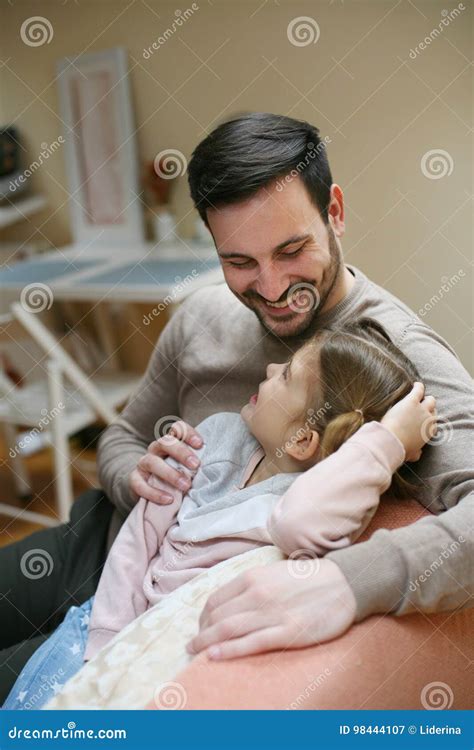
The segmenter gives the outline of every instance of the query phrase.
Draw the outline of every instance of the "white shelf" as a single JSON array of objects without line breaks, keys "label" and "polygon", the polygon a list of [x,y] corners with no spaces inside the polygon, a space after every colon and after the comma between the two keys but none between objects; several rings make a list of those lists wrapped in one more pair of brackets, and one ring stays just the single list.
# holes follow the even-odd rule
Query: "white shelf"
[{"label": "white shelf", "polygon": [[4,206],[0,206],[0,228],[3,228],[23,220],[28,216],[40,210],[46,206],[47,202],[45,197],[40,195],[22,198],[14,203],[9,203]]}]

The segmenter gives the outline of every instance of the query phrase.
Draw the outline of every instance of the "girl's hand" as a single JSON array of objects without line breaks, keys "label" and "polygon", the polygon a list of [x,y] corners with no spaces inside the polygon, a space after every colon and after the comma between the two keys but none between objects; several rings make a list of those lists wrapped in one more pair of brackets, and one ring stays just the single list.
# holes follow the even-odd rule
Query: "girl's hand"
[{"label": "girl's hand", "polygon": [[405,460],[413,462],[419,460],[423,446],[437,434],[436,415],[436,403],[433,396],[424,397],[424,385],[417,381],[410,393],[390,408],[381,420],[381,424],[392,432],[404,445],[406,456]]},{"label": "girl's hand", "polygon": [[197,449],[203,446],[202,438],[195,429],[185,422],[181,420],[174,423],[167,434],[152,442],[148,447],[147,453],[139,460],[136,468],[129,474],[129,489],[138,496],[159,504],[170,504],[173,500],[173,495],[163,490],[155,488],[149,484],[148,479],[152,474],[170,487],[174,487],[185,493],[190,489],[192,482],[192,477],[184,471],[177,471],[164,460],[169,455],[192,472],[196,471],[200,464],[199,460],[190,446]]}]

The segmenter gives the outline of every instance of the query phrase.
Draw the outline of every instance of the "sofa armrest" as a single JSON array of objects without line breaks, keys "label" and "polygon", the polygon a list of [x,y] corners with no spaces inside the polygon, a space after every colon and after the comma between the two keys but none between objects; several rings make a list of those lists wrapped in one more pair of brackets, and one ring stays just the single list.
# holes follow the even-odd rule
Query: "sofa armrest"
[{"label": "sofa armrest", "polygon": [[[433,615],[414,614],[399,618],[392,616],[372,616],[354,626],[342,636],[328,643],[294,651],[276,652],[229,661],[214,662],[201,655],[174,679],[180,687],[183,709],[275,709],[318,710],[327,709],[352,710],[363,709],[421,709],[430,707],[460,709],[472,709],[474,705],[472,694],[472,675],[469,669],[469,658],[473,658],[470,634],[474,626],[474,609],[465,609],[456,613],[444,613]],[[156,709],[153,700],[147,708]]]},{"label": "sofa armrest", "polygon": [[[431,615],[420,613],[400,617],[376,615],[354,625],[340,637],[330,642],[303,649],[257,655],[229,661],[211,661],[202,653],[175,678],[181,687],[183,709],[419,709],[426,708],[430,699],[437,708],[472,709],[474,704],[471,694],[472,679],[468,666],[473,654],[471,634],[474,628],[474,609],[465,609],[454,613],[445,612]],[[430,513],[416,501],[384,497],[375,516],[357,543],[367,540],[377,528],[396,528],[407,525]],[[437,693],[435,687],[427,687],[432,683],[441,683]],[[148,708],[157,708],[155,701],[150,701]]]}]

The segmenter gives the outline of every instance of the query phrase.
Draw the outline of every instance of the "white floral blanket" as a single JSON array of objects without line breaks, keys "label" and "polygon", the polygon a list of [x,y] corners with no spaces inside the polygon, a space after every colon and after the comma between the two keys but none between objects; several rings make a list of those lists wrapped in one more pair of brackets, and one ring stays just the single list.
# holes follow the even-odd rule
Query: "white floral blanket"
[{"label": "white floral blanket", "polygon": [[61,692],[46,705],[44,709],[143,709],[153,698],[157,708],[185,708],[186,697],[183,688],[172,679],[194,658],[185,651],[186,644],[198,631],[199,617],[210,593],[245,570],[256,566],[270,564],[284,558],[280,550],[272,546],[265,546],[222,562],[177,589],[126,627],[72,678],[65,685]]}]

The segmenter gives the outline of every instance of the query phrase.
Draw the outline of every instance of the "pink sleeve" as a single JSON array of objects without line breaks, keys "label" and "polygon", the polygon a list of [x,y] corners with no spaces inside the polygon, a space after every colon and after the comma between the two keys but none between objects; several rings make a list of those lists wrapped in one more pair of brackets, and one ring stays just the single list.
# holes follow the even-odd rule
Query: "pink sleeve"
[{"label": "pink sleeve", "polygon": [[[181,504],[183,494],[178,490],[167,486],[165,491],[173,493],[173,502],[168,505],[160,505],[140,499],[123,524],[107,558],[94,599],[84,660],[89,660],[119,632],[147,609],[148,603],[143,590],[143,581],[150,562],[156,555],[167,531],[172,524]],[[154,478],[154,486],[159,486],[159,480]]]},{"label": "pink sleeve", "polygon": [[322,556],[331,550],[348,546],[356,540],[368,525],[378,507],[380,496],[390,485],[393,473],[405,461],[405,450],[401,442],[388,430],[376,421],[364,425],[334,453],[298,477],[277,503],[267,523],[267,529],[274,543],[288,555],[298,550],[307,550]]}]

